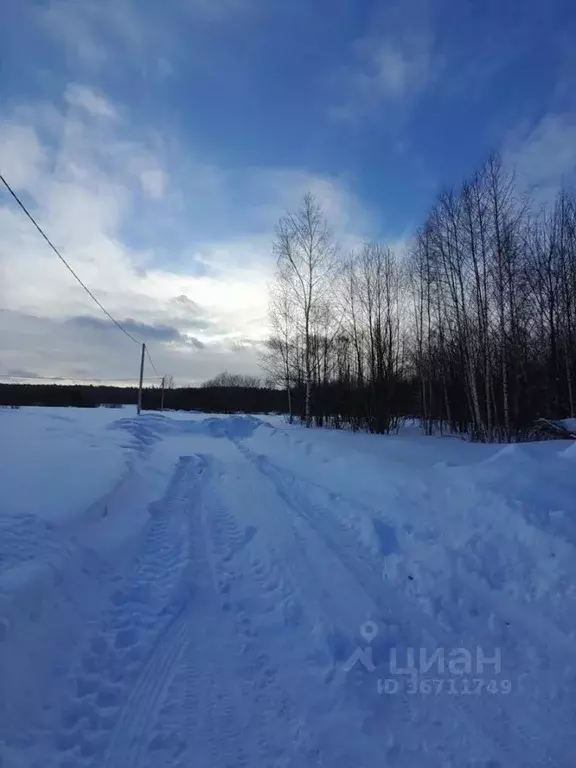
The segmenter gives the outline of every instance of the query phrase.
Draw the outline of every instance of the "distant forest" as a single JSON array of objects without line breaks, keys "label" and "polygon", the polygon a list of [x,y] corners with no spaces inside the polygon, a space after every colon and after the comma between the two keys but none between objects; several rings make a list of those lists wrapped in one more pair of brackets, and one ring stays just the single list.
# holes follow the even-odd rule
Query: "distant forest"
[{"label": "distant forest", "polygon": [[[274,389],[238,386],[224,386],[217,385],[198,388],[166,389],[164,395],[164,408],[176,410],[196,410],[217,413],[230,413],[243,412],[258,413],[281,412],[285,410],[286,394]],[[88,408],[102,406],[137,405],[137,388],[129,388],[106,386],[39,384],[0,384],[0,406],[71,406]],[[159,388],[148,388],[143,390],[143,410],[159,410],[161,403],[161,393]]]}]

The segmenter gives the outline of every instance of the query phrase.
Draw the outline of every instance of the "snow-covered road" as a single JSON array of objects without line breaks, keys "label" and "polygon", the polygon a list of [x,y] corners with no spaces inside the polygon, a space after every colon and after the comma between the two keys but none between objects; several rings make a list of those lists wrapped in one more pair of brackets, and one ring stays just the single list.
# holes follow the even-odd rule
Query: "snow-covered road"
[{"label": "snow-covered road", "polygon": [[290,427],[277,418],[144,415],[138,418],[108,411],[90,412],[29,410],[1,413],[0,512],[0,764],[2,768],[96,766],[119,768],[315,766],[497,768],[575,765],[574,716],[576,701],[576,446],[566,442],[503,447],[472,445],[453,439],[421,438],[415,434],[386,438]]}]

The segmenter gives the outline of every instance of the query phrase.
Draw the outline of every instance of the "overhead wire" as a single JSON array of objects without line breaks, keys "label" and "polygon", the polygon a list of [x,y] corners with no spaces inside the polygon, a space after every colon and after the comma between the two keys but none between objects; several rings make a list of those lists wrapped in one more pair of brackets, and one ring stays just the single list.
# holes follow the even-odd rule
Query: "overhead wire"
[{"label": "overhead wire", "polygon": [[145,351],[151,366],[157,378],[164,378],[159,375],[159,374],[153,362],[148,349],[148,345],[145,346]]},{"label": "overhead wire", "polygon": [[[121,323],[117,321],[82,280],[49,238],[2,174],[0,172],[0,180],[20,208],[52,250],[94,302],[100,309],[111,321],[114,325],[132,341],[140,346],[143,343],[137,339],[125,329]],[[146,354],[152,368],[157,378],[162,378],[159,374],[154,364],[147,345],[145,345]]]},{"label": "overhead wire", "polygon": [[0,180],[21,209],[53,251],[77,281],[107,317],[112,321],[114,325],[136,344],[142,344],[124,328],[110,313],[101,303],[68,263],[40,226],[0,172]]}]

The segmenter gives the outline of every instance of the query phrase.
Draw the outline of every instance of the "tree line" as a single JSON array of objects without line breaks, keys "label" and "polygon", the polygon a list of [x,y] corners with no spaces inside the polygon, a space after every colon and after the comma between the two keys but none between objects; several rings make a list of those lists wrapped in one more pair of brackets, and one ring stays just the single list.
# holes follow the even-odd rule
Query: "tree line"
[{"label": "tree line", "polygon": [[512,173],[505,169],[498,156],[491,156],[480,170],[458,187],[442,191],[402,255],[379,243],[367,243],[355,253],[341,254],[317,199],[306,194],[298,211],[283,216],[277,225],[274,249],[277,267],[270,298],[270,335],[261,364],[286,393],[286,410],[309,425],[344,424],[378,433],[392,432],[404,416],[420,418],[428,434],[442,428],[467,434],[478,440],[517,440],[528,434],[537,417],[574,417],[576,390],[576,194],[561,190],[553,203],[539,209],[529,195],[521,192]]},{"label": "tree line", "polygon": [[[226,374],[224,378],[225,384],[218,383],[223,379],[216,377],[216,384],[208,382],[205,386],[194,388],[167,388],[164,394],[164,409],[169,410],[182,410],[218,413],[260,413],[283,412],[285,408],[285,396],[280,390],[268,387],[255,387],[256,379],[246,379],[242,375]],[[93,408],[103,406],[137,405],[137,388],[103,386],[47,384],[0,384],[0,406],[37,406]],[[144,388],[143,393],[143,410],[159,410],[161,405],[161,392],[159,388]]]}]

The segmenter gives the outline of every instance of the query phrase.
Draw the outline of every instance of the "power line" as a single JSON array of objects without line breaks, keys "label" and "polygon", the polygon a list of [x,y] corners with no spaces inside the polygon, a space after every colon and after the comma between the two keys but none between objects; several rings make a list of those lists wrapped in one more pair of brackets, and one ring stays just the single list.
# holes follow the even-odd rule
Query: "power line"
[{"label": "power line", "polygon": [[153,362],[148,349],[148,348],[147,344],[145,348],[146,354],[147,356],[152,368],[155,373],[157,378],[162,378],[158,373],[158,372]]},{"label": "power line", "polygon": [[[90,297],[107,317],[111,320],[114,325],[121,331],[132,341],[140,346],[143,343],[139,341],[132,335],[113,317],[76,273],[49,238],[0,172],[0,180],[6,188],[17,204],[52,250]],[[152,368],[158,379],[164,378],[158,372],[151,357],[147,345],[145,345],[145,352]],[[122,379],[108,379],[111,381],[126,381]],[[105,379],[94,379],[94,381],[105,381]],[[154,377],[146,377],[146,379],[150,379]],[[82,381],[78,379],[73,379],[76,381]],[[58,380],[58,376],[53,380]]]},{"label": "power line", "polygon": [[0,172],[0,180],[21,209],[50,247],[78,282],[107,317],[130,339],[135,343],[139,345],[142,344],[124,328],[105,308],[80,278],[53,244],[45,233],[10,186]]}]

